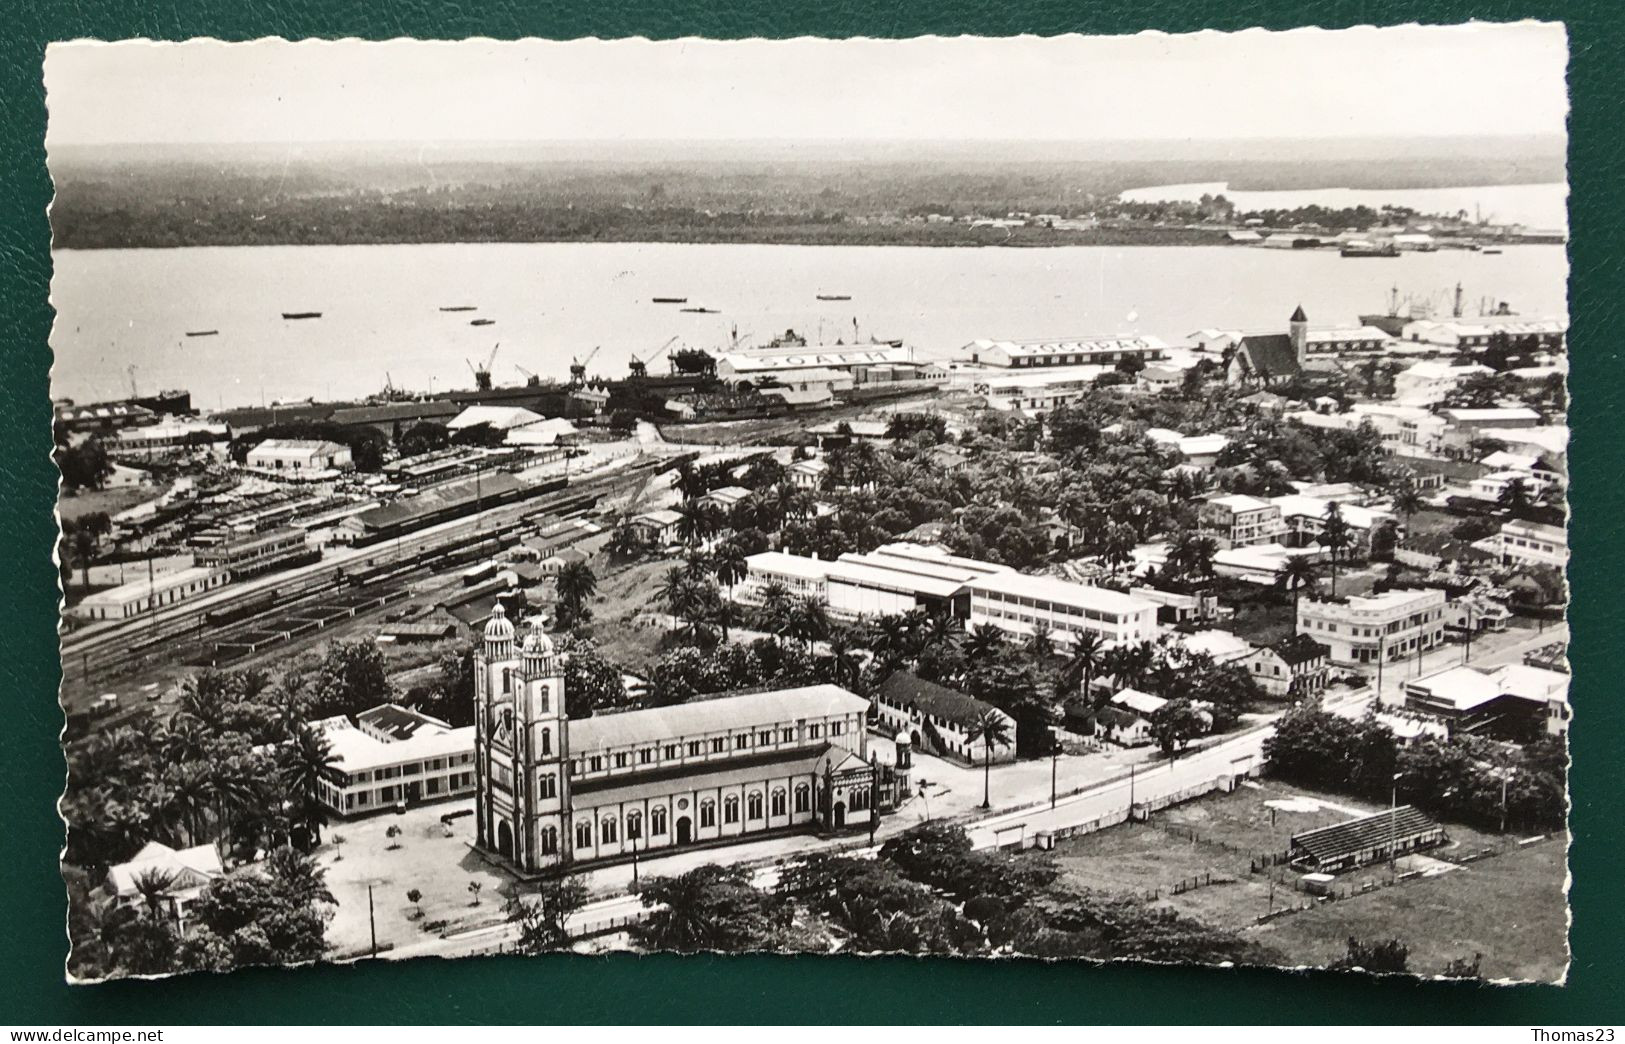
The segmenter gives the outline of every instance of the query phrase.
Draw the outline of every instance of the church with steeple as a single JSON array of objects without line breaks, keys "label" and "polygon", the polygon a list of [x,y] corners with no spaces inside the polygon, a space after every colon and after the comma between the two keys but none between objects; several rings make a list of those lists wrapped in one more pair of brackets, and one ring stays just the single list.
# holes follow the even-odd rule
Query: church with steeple
[{"label": "church with steeple", "polygon": [[610,861],[681,848],[722,844],[799,831],[831,833],[869,826],[878,812],[881,780],[895,788],[895,766],[881,765],[868,751],[866,724],[870,702],[835,685],[822,685],[696,700],[687,704],[571,719],[563,658],[545,632],[515,627],[500,604],[494,608],[475,652],[476,842],[480,849],[522,874]]},{"label": "church with steeple", "polygon": [[1392,339],[1381,330],[1368,326],[1311,326],[1301,303],[1290,316],[1286,332],[1236,334],[1227,369],[1227,380],[1233,384],[1251,383],[1267,386],[1288,381],[1307,370],[1332,370],[1338,359],[1353,356],[1361,357],[1384,352],[1393,344]]}]

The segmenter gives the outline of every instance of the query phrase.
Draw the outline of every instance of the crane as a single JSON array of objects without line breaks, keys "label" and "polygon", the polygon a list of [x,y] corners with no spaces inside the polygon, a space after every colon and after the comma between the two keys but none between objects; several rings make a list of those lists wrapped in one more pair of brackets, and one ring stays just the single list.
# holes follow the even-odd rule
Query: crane
[{"label": "crane", "polygon": [[679,336],[673,336],[653,352],[645,356],[640,356],[634,353],[629,364],[630,373],[635,378],[643,378],[647,376],[647,364],[669,349],[671,345],[679,340]]},{"label": "crane", "polygon": [[492,389],[492,366],[500,345],[499,341],[493,347],[483,365],[477,365],[466,359],[465,360],[475,377],[477,390],[488,391]]},{"label": "crane", "polygon": [[572,384],[580,384],[584,383],[588,365],[600,350],[601,346],[596,346],[583,358],[573,357],[569,370]]},{"label": "crane", "polygon": [[133,364],[127,367],[126,372],[130,382],[131,395],[132,399],[140,397],[137,389],[136,376],[137,367]]},{"label": "crane", "polygon": [[535,373],[522,366],[515,364],[515,369],[519,371],[525,378],[527,387],[536,387],[540,385],[540,377]]}]

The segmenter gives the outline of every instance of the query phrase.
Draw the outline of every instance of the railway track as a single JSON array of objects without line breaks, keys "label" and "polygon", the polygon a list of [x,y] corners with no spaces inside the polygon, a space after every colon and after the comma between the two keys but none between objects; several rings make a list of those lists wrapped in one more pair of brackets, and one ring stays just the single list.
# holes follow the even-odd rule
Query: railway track
[{"label": "railway track", "polygon": [[[306,615],[336,596],[393,599],[416,577],[488,557],[538,529],[541,519],[589,510],[600,499],[633,482],[647,482],[652,475],[675,465],[674,461],[652,458],[537,500],[495,509],[488,514],[468,518],[477,530],[411,535],[382,541],[334,566],[203,608],[140,621],[93,635],[81,642],[63,641],[63,698],[71,710],[81,708],[97,690],[145,670],[183,663],[199,666],[227,664],[249,654],[220,657],[219,647],[230,644],[232,636],[258,631],[286,635],[284,641],[310,633],[298,626],[270,629],[284,618],[306,620],[320,617]],[[258,653],[277,642],[250,643]]]}]

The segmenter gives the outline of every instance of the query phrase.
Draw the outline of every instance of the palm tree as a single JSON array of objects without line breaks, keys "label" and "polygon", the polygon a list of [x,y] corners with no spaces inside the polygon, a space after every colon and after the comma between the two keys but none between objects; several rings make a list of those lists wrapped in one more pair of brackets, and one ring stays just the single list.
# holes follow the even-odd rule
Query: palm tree
[{"label": "palm tree", "polygon": [[1189,548],[1189,571],[1199,576],[1212,577],[1214,570],[1214,562],[1219,549],[1217,542],[1212,536],[1197,536],[1192,541]]},{"label": "palm tree", "polygon": [[812,596],[804,596],[795,600],[792,606],[786,631],[792,637],[798,639],[810,650],[812,644],[827,635],[829,628],[829,621],[826,607],[822,601]]},{"label": "palm tree", "polygon": [[561,569],[556,579],[556,589],[559,605],[560,624],[567,627],[591,617],[586,602],[596,592],[596,576],[586,561],[571,561]]},{"label": "palm tree", "polygon": [[1051,628],[1045,623],[1040,621],[1035,624],[1026,644],[1028,653],[1032,658],[1040,663],[1048,660],[1054,653],[1054,642]]},{"label": "palm tree", "polygon": [[1095,672],[1101,668],[1104,654],[1104,641],[1098,633],[1093,631],[1085,631],[1076,638],[1064,674],[1068,681],[1074,684],[1081,680],[1084,697],[1092,701],[1092,683]]},{"label": "palm tree", "polygon": [[1108,566],[1120,566],[1132,561],[1132,553],[1139,541],[1133,526],[1120,522],[1112,522],[1106,529],[1103,545],[1103,557]]},{"label": "palm tree", "polygon": [[1407,481],[1396,490],[1392,496],[1392,506],[1403,518],[1407,525],[1412,517],[1423,509],[1424,505],[1419,492],[1413,483]]},{"label": "palm tree", "polygon": [[1302,594],[1305,589],[1313,591],[1318,582],[1318,572],[1314,564],[1307,555],[1291,555],[1282,565],[1277,576],[1276,586],[1292,594],[1295,615]]},{"label": "palm tree", "polygon": [[729,541],[718,548],[712,560],[712,567],[719,583],[728,589],[731,598],[734,586],[748,574],[749,568],[747,557],[735,542]]},{"label": "palm tree", "polygon": [[854,653],[855,645],[847,629],[843,627],[835,629],[828,639],[828,645],[830,657],[830,674],[834,683],[850,689],[856,687],[859,681],[860,669]]},{"label": "palm tree", "polygon": [[967,743],[972,744],[979,742],[984,743],[984,801],[981,807],[990,809],[990,776],[992,755],[995,745],[1008,745],[1010,738],[1009,727],[1003,715],[996,711],[990,709],[983,712],[977,720],[971,724],[966,734]]},{"label": "palm tree", "polygon": [[1338,555],[1341,550],[1350,546],[1352,542],[1352,529],[1342,513],[1338,502],[1332,501],[1328,503],[1321,531],[1317,539],[1319,543],[1328,549],[1331,568],[1331,596],[1336,598],[1336,588]]},{"label": "palm tree", "polygon": [[985,662],[992,659],[1005,645],[1005,633],[994,624],[979,624],[969,629],[964,644],[964,650],[967,660],[974,664]]},{"label": "palm tree", "polygon": [[140,872],[133,881],[133,885],[140,896],[148,914],[157,920],[162,914],[162,903],[167,898],[176,880],[176,875],[171,871],[154,868]]},{"label": "palm tree", "polygon": [[321,785],[335,771],[337,762],[328,739],[321,731],[307,724],[302,724],[296,730],[289,745],[283,750],[282,779],[290,801],[298,807],[297,820],[307,828],[311,847],[320,843],[320,828],[327,818],[326,810],[321,800]]},{"label": "palm tree", "polygon": [[1504,483],[1497,497],[1497,504],[1511,515],[1518,516],[1528,509],[1532,502],[1528,485],[1522,477],[1513,477]]},{"label": "palm tree", "polygon": [[788,588],[780,582],[774,581],[763,586],[760,591],[761,615],[764,624],[768,630],[778,634],[784,630],[788,622],[792,605],[794,600]]}]

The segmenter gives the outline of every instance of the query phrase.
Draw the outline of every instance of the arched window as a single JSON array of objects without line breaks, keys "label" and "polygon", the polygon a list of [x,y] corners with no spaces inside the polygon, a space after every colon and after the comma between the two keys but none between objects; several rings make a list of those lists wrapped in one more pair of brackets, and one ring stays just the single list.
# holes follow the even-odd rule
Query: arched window
[{"label": "arched window", "polygon": [[751,792],[747,798],[747,815],[750,820],[758,820],[763,818],[763,799],[760,792]]},{"label": "arched window", "polygon": [[581,820],[576,823],[575,834],[576,849],[590,849],[592,845],[592,824],[590,820]]},{"label": "arched window", "polygon": [[723,817],[724,823],[735,823],[739,821],[739,814],[740,810],[738,797],[735,795],[730,795],[724,799],[724,804]]},{"label": "arched window", "polygon": [[786,814],[786,793],[784,789],[777,788],[772,791],[770,803],[771,815],[775,817],[779,817]]},{"label": "arched window", "polygon": [[800,813],[806,813],[811,810],[810,789],[806,783],[797,784],[795,791],[795,812]]},{"label": "arched window", "polygon": [[668,814],[666,808],[662,806],[657,806],[650,812],[651,828],[651,835],[656,836],[662,836],[667,833],[668,825]]},{"label": "arched window", "polygon": [[557,797],[557,777],[549,772],[538,776],[538,797],[543,800]]},{"label": "arched window", "polygon": [[540,839],[541,854],[546,855],[555,855],[558,850],[558,834],[556,828],[550,826],[541,830]]},{"label": "arched window", "polygon": [[551,754],[551,730],[547,728],[542,728],[540,735],[540,753],[545,756]]},{"label": "arched window", "polygon": [[701,827],[709,828],[716,826],[716,812],[714,800],[705,800],[699,804],[699,822]]},{"label": "arched window", "polygon": [[509,694],[512,690],[512,668],[504,668],[502,674],[502,691]]},{"label": "arched window", "polygon": [[612,844],[616,842],[618,837],[617,820],[612,816],[605,816],[602,821],[600,827],[600,839],[603,844]]},{"label": "arched window", "polygon": [[545,714],[550,712],[550,689],[548,685],[541,684],[538,690],[538,708],[539,712]]},{"label": "arched window", "polygon": [[642,838],[642,828],[641,815],[638,811],[628,812],[626,818],[626,832],[628,841],[635,841]]}]

